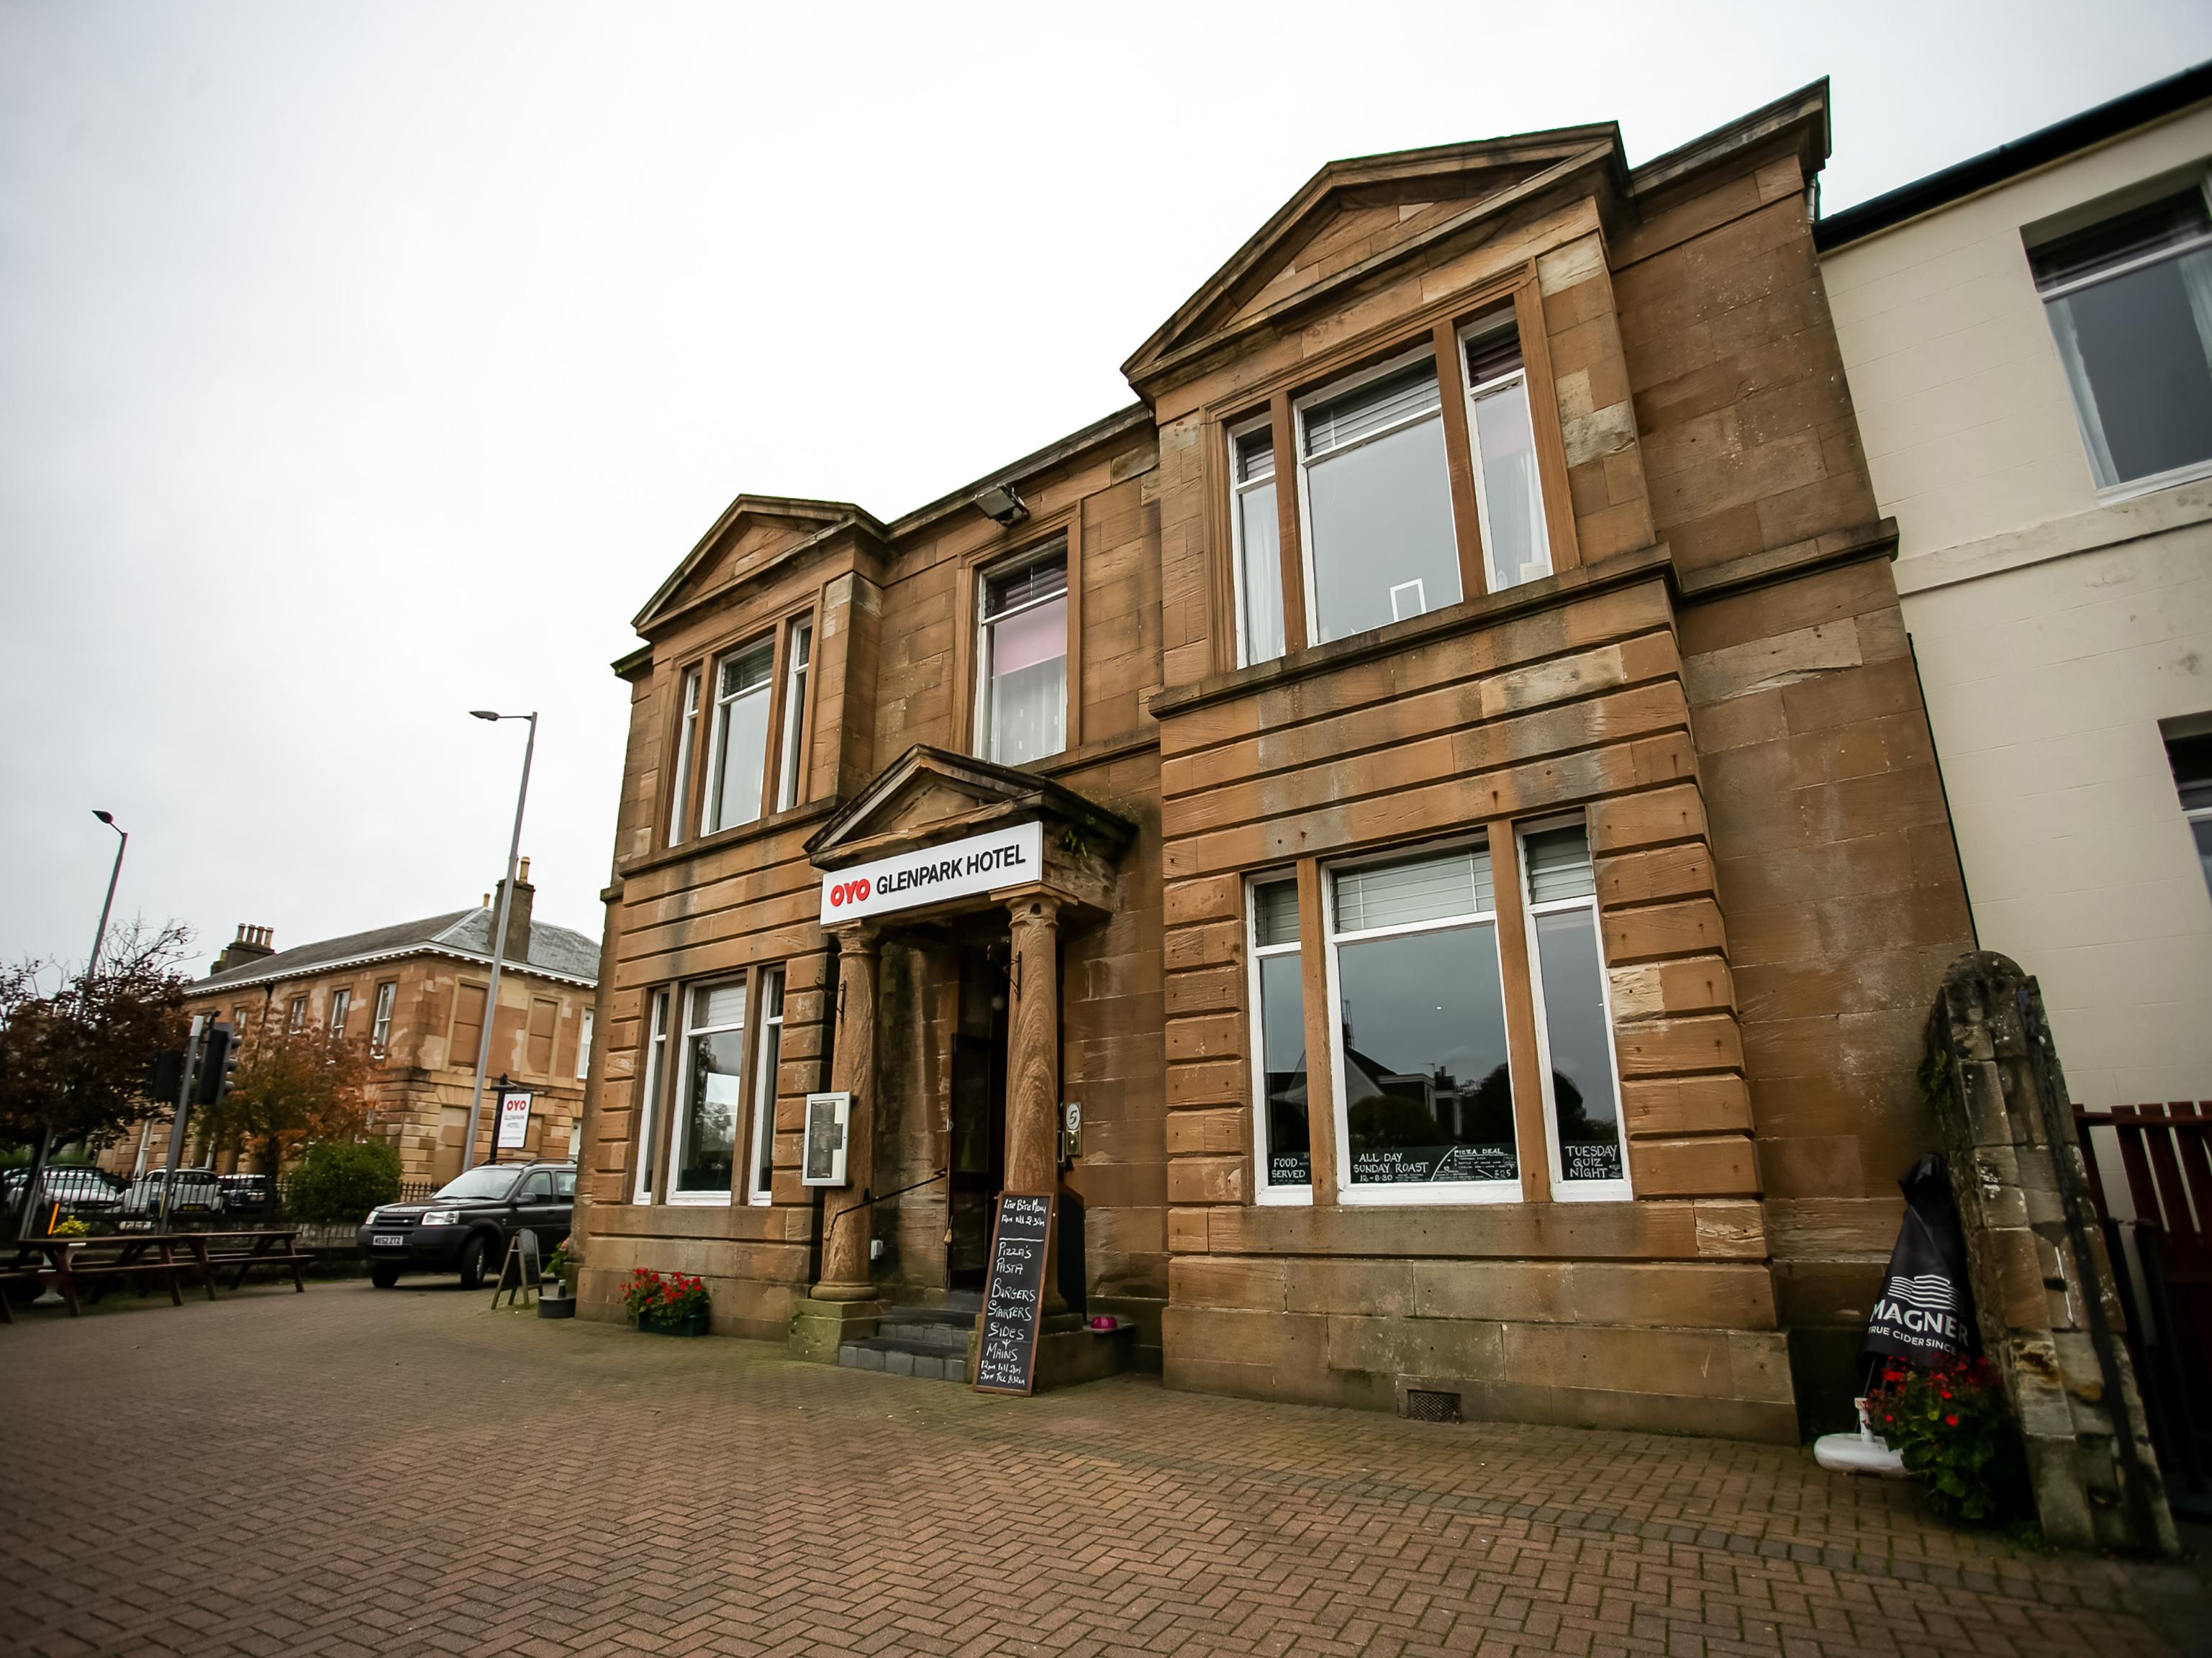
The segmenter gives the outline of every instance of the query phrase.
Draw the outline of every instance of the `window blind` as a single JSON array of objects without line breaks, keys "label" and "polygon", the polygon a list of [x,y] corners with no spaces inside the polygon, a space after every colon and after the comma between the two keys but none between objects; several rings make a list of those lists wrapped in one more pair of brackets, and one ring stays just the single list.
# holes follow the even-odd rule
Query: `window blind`
[{"label": "window blind", "polygon": [[702,988],[694,993],[693,1029],[741,1026],[744,1019],[744,983],[740,980],[732,983]]},{"label": "window blind", "polygon": [[1467,341],[1466,351],[1468,383],[1471,389],[1517,371],[1523,366],[1518,331],[1510,316],[1498,326]]},{"label": "window blind", "polygon": [[765,684],[770,677],[774,651],[772,641],[766,641],[740,655],[726,659],[721,665],[721,696],[727,697]]},{"label": "window blind", "polygon": [[1264,427],[1239,435],[1235,440],[1236,481],[1240,483],[1257,483],[1270,478],[1275,474],[1272,431]]},{"label": "window blind", "polygon": [[1307,458],[1316,459],[1420,415],[1437,411],[1441,405],[1436,364],[1432,361],[1419,363],[1363,385],[1353,391],[1307,408],[1304,418]]},{"label": "window blind", "polygon": [[1296,881],[1284,880],[1257,885],[1254,894],[1254,922],[1255,944],[1261,947],[1297,943],[1300,935]]},{"label": "window blind", "polygon": [[1017,608],[1066,592],[1067,584],[1065,550],[1056,548],[1051,554],[1013,569],[986,578],[983,616],[988,620]]},{"label": "window blind", "polygon": [[1528,883],[1533,902],[1540,903],[1595,895],[1594,872],[1589,852],[1586,830],[1580,825],[1542,831],[1526,836],[1523,845],[1528,861]]},{"label": "window blind", "polygon": [[1494,908],[1491,859],[1486,846],[1394,863],[1335,872],[1336,930],[1349,932],[1491,913]]}]

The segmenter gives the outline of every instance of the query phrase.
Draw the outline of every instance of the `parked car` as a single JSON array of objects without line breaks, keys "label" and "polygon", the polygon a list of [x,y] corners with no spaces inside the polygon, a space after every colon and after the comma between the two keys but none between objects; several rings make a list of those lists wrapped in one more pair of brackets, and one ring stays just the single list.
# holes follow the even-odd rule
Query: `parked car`
[{"label": "parked car", "polygon": [[[122,1181],[95,1167],[73,1166],[49,1166],[42,1172],[37,1210],[47,1214],[58,1204],[64,1214],[91,1218],[114,1213],[120,1205],[125,1187]],[[30,1171],[20,1166],[0,1173],[0,1211],[12,1220],[18,1216]]]},{"label": "parked car", "polygon": [[370,1264],[371,1280],[380,1288],[392,1288],[403,1272],[458,1272],[463,1289],[478,1288],[488,1267],[497,1268],[515,1235],[526,1229],[537,1235],[541,1260],[549,1256],[570,1231],[576,1175],[574,1163],[484,1164],[466,1171],[426,1201],[388,1204],[372,1211],[357,1232],[358,1248]]},{"label": "parked car", "polygon": [[247,1174],[229,1174],[218,1177],[225,1212],[231,1214],[256,1213],[267,1210],[272,1205],[269,1179],[264,1175]]},{"label": "parked car", "polygon": [[[174,1186],[167,1208],[172,1218],[181,1215],[203,1219],[221,1215],[225,1208],[224,1193],[219,1177],[208,1167],[184,1167],[174,1170]],[[170,1170],[155,1168],[137,1176],[124,1193],[120,1206],[123,1214],[135,1220],[151,1220],[162,1212],[164,1191],[169,1185]]]}]

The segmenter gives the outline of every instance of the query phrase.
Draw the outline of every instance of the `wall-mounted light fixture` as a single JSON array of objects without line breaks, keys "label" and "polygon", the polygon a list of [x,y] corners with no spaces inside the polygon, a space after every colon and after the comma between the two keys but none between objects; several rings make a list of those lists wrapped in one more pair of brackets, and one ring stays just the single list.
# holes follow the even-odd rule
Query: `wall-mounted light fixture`
[{"label": "wall-mounted light fixture", "polygon": [[975,505],[988,517],[1003,526],[1010,527],[1019,524],[1029,517],[1029,509],[1012,486],[1002,483],[985,490],[975,498]]}]

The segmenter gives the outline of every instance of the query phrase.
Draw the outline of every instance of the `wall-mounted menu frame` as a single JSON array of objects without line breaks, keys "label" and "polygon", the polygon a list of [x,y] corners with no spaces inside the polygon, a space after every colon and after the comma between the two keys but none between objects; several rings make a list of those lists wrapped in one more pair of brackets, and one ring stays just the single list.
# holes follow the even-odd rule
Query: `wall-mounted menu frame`
[{"label": "wall-mounted menu frame", "polygon": [[1000,1193],[997,1199],[977,1349],[975,1390],[1027,1395],[1032,1391],[1036,1348],[1041,1325],[1055,1197],[1051,1193]]}]

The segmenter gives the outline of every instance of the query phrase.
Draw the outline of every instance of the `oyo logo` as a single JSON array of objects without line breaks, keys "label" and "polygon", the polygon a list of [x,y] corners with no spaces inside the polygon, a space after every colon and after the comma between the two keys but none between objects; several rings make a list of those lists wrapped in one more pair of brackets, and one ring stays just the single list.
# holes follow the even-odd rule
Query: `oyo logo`
[{"label": "oyo logo", "polygon": [[869,895],[872,886],[868,879],[863,878],[842,883],[831,887],[829,891],[829,900],[832,908],[839,908],[848,902],[856,902],[865,900]]}]

